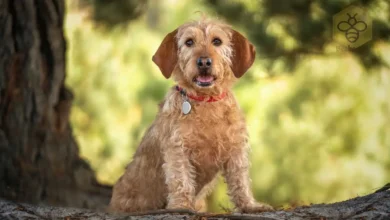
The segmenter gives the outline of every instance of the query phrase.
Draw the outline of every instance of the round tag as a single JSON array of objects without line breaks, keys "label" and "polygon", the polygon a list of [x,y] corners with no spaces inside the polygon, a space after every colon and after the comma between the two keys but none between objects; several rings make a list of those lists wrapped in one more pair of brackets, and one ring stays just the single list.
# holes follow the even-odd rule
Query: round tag
[{"label": "round tag", "polygon": [[182,110],[183,114],[187,115],[188,114],[190,113],[191,109],[191,105],[188,101],[184,101],[182,104]]}]

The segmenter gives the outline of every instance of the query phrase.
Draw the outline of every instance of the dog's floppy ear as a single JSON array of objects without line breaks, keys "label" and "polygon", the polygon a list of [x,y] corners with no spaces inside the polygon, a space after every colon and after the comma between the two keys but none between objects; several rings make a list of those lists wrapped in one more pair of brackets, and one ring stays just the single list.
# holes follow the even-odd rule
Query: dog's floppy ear
[{"label": "dog's floppy ear", "polygon": [[235,77],[239,78],[250,68],[254,61],[256,52],[254,46],[242,35],[238,32],[234,30],[232,30],[232,45],[233,51],[232,64],[231,68],[235,76]]},{"label": "dog's floppy ear", "polygon": [[170,77],[177,63],[178,58],[177,53],[178,52],[176,39],[177,29],[176,29],[165,37],[162,42],[155,54],[153,55],[152,59],[154,63],[158,66],[162,73],[166,78]]}]

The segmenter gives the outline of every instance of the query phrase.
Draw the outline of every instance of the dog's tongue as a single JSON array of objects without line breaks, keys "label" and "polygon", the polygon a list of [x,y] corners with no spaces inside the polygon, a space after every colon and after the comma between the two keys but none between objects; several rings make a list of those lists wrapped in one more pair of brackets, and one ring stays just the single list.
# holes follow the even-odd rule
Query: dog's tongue
[{"label": "dog's tongue", "polygon": [[197,79],[197,81],[204,83],[212,82],[214,78],[211,76],[198,76]]}]

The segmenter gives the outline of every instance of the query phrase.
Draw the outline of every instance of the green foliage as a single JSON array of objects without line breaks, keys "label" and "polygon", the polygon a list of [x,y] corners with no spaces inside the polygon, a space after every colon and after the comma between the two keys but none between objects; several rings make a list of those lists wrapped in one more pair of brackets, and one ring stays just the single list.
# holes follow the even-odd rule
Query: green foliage
[{"label": "green foliage", "polygon": [[[339,42],[332,38],[332,20],[333,16],[351,4],[365,8],[373,21],[373,35],[376,41],[384,40],[388,42],[390,34],[390,25],[388,21],[390,20],[390,10],[388,1],[382,0],[364,0],[360,1],[348,0],[331,1],[311,0],[291,0],[287,1],[279,0],[261,0],[257,1],[249,0],[233,0],[229,1],[219,0],[204,0],[211,6],[231,23],[243,28],[247,33],[249,37],[256,45],[259,56],[264,58],[262,63],[267,69],[269,74],[280,74],[287,70],[291,73],[299,61],[300,55],[313,54],[319,54],[335,52],[335,47]],[[381,65],[380,59],[376,54],[371,52],[373,41],[355,50],[354,53],[368,69],[375,65]],[[326,47],[331,45],[330,50]],[[276,63],[275,59],[281,61]]]},{"label": "green foliage", "polygon": [[[266,200],[276,205],[340,200],[359,194],[367,193],[389,177],[390,135],[389,116],[390,111],[389,64],[385,57],[389,56],[389,37],[390,25],[382,22],[390,18],[389,8],[390,4],[386,1],[277,1],[273,0],[255,1],[231,1],[209,0],[208,3],[219,13],[248,33],[249,38],[256,44],[259,57],[259,63],[272,77],[264,83],[252,82],[253,88],[247,87],[246,95],[254,91],[260,91],[255,105],[254,99],[250,97],[248,106],[243,105],[247,111],[249,127],[258,118],[258,128],[250,127],[253,147],[253,170],[254,185],[257,198]],[[337,51],[338,39],[332,37],[332,16],[352,3],[364,7],[373,21],[373,40],[354,51]]]},{"label": "green foliage", "polygon": [[126,26],[126,24],[138,18],[145,12],[148,0],[94,0],[80,0],[76,3],[71,4],[76,4],[81,8],[85,9],[89,7],[91,11],[91,16],[94,21],[104,26],[109,29],[114,27],[121,26]]},{"label": "green foliage", "polygon": [[[245,35],[256,45],[258,57],[253,67],[238,83],[234,89],[238,99],[245,112],[250,133],[253,189],[257,199],[279,206],[285,205],[330,202],[368,193],[387,182],[390,177],[390,25],[390,3],[384,0],[370,1],[310,1],[300,0],[282,1],[216,0],[192,2],[191,1],[149,1],[146,12],[131,23],[108,30],[89,18],[89,11],[68,2],[66,34],[68,38],[68,70],[67,83],[76,94],[72,114],[74,133],[79,143],[82,156],[89,160],[100,181],[113,184],[123,172],[143,134],[154,118],[157,111],[157,106],[173,82],[164,78],[150,59],[165,35],[184,22],[199,17],[196,11],[224,18]],[[337,51],[338,38],[332,38],[332,16],[351,3],[358,3],[366,9],[373,21],[373,37],[371,41],[353,51]],[[231,207],[226,195],[226,187],[222,182],[210,199],[210,208],[215,211]]]}]

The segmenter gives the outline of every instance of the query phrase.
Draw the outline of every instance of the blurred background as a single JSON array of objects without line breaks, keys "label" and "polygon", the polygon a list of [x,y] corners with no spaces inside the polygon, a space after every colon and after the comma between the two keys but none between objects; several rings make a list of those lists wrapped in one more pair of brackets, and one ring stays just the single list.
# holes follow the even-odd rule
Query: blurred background
[{"label": "blurred background", "polygon": [[[257,58],[254,65],[236,85],[234,91],[245,113],[250,134],[252,167],[251,174],[254,194],[257,199],[279,207],[334,202],[369,193],[390,181],[390,3],[385,0],[362,1],[278,0],[206,0],[190,1],[168,0],[81,0],[67,2],[66,25],[65,29],[68,46],[66,83],[73,91],[75,95],[71,116],[73,132],[79,144],[82,157],[90,163],[101,183],[114,184],[124,171],[147,128],[152,122],[157,112],[157,106],[174,82],[165,79],[150,59],[166,34],[185,22],[200,18],[199,11],[213,18],[224,20],[246,36],[257,47]],[[372,39],[358,48],[351,50],[346,45],[343,33],[333,34],[333,16],[351,4],[356,4],[361,7],[372,22],[367,24],[372,28]],[[226,195],[226,187],[222,180],[208,200],[210,211],[223,211],[232,207]]]}]

